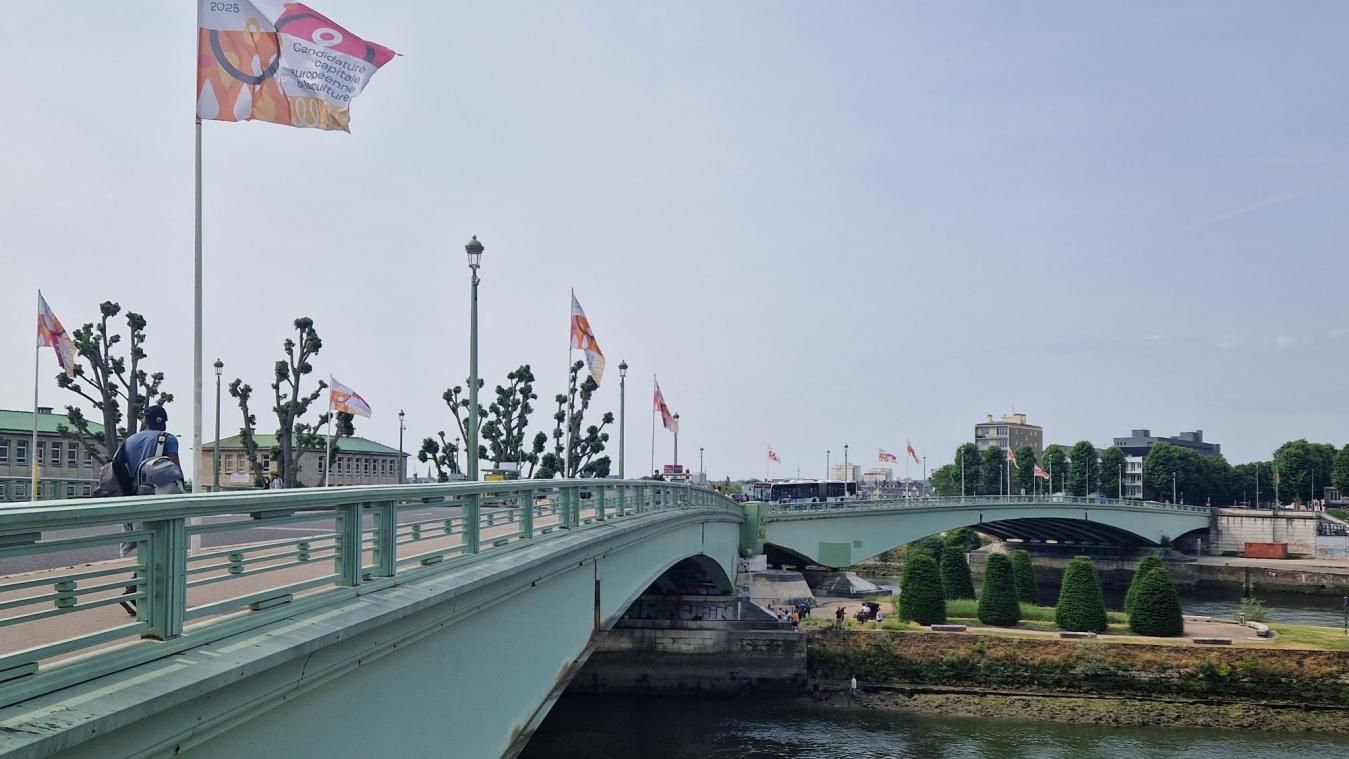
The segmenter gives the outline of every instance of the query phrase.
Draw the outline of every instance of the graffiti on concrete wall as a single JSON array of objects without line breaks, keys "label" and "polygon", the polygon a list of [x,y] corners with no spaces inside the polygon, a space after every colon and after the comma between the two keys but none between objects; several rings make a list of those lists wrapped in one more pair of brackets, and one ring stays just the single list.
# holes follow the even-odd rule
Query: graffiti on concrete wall
[{"label": "graffiti on concrete wall", "polygon": [[630,606],[624,617],[631,620],[692,621],[731,621],[737,619],[737,600],[732,598],[700,598],[694,599],[663,596],[642,596]]}]

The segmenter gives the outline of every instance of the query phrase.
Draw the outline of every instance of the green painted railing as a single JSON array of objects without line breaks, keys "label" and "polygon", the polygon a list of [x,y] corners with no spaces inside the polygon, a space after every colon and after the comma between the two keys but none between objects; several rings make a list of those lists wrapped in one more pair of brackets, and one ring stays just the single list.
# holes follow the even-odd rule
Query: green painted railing
[{"label": "green painted railing", "polygon": [[[10,505],[0,509],[0,706],[218,639],[303,611],[354,597],[419,572],[436,572],[537,541],[658,511],[702,509],[743,513],[739,505],[711,490],[668,482],[600,480],[524,480],[507,482],[400,485],[58,501]],[[68,565],[93,549],[107,554],[124,542],[135,549],[128,558]],[[16,574],[19,559],[52,568]],[[195,551],[189,549],[196,535],[221,544]],[[121,602],[135,603],[134,618],[121,610]],[[134,531],[122,532],[123,523],[133,523]]]},{"label": "green painted railing", "polygon": [[959,508],[975,507],[1069,505],[1098,508],[1141,509],[1160,512],[1198,514],[1207,515],[1211,510],[1207,507],[1178,504],[1168,504],[1152,501],[1057,495],[1040,496],[982,496],[869,499],[863,498],[841,498],[815,502],[797,501],[782,503],[758,503],[760,518],[766,521],[774,519],[790,519],[793,515],[902,509]]}]

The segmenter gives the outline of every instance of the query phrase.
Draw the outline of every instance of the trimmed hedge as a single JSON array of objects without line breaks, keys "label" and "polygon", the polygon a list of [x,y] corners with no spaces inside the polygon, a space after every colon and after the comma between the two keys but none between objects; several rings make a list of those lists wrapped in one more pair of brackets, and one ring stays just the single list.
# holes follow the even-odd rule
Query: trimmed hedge
[{"label": "trimmed hedge", "polygon": [[1149,571],[1142,579],[1135,600],[1135,607],[1130,617],[1130,629],[1137,634],[1158,637],[1174,637],[1184,633],[1184,624],[1182,608],[1170,576],[1164,568],[1159,566]]},{"label": "trimmed hedge", "polygon": [[976,599],[971,575],[965,551],[960,545],[947,545],[943,550],[941,557],[940,569],[942,589],[946,599]]},{"label": "trimmed hedge", "polygon": [[977,613],[980,623],[997,626],[1016,626],[1020,620],[1020,609],[1017,601],[1012,566],[1007,556],[1001,553],[991,553],[988,558],[982,588],[979,596]]},{"label": "trimmed hedge", "polygon": [[1105,605],[1097,572],[1091,558],[1078,556],[1071,560],[1065,571],[1055,614],[1055,623],[1061,630],[1081,632],[1105,632],[1108,627]]},{"label": "trimmed hedge", "polygon": [[1019,549],[1012,552],[1011,560],[1017,597],[1020,602],[1034,605],[1038,604],[1037,593],[1037,586],[1034,568],[1028,551],[1024,549]]},{"label": "trimmed hedge", "polygon": [[945,605],[942,589],[942,581],[937,563],[925,554],[919,554],[906,561],[902,578],[899,611],[901,619],[912,621],[923,625],[942,624],[946,622]]},{"label": "trimmed hedge", "polygon": [[1136,596],[1142,578],[1152,569],[1164,566],[1158,557],[1154,555],[1149,555],[1142,560],[1136,570],[1124,598],[1124,612],[1131,614]]}]

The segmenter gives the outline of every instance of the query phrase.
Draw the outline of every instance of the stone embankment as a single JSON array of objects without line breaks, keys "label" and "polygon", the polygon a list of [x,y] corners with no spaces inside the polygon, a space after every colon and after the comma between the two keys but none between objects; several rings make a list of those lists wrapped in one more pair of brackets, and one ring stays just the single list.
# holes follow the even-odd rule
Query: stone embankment
[{"label": "stone embankment", "polygon": [[[820,630],[811,632],[808,659],[813,701],[966,716],[1018,718],[1114,725],[1182,725],[1349,732],[1349,653],[1284,649],[1206,648],[1078,640],[1038,639],[918,632]],[[857,702],[847,696],[847,680],[855,675],[864,688]]]}]

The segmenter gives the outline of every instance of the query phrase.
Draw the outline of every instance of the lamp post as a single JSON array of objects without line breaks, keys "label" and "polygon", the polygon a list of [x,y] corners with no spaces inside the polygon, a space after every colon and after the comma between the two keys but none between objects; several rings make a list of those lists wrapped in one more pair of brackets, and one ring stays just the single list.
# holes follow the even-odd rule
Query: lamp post
[{"label": "lamp post", "polygon": [[218,492],[220,488],[220,415],[221,393],[221,379],[223,363],[218,357],[213,366],[215,371],[216,383],[215,414],[215,441],[213,455],[214,464],[213,473],[213,492]]},{"label": "lamp post", "polygon": [[398,414],[400,428],[399,431],[399,476],[398,480],[399,484],[405,484],[405,478],[404,439],[405,423],[405,412],[401,408]]},{"label": "lamp post", "polygon": [[826,453],[826,481],[832,479],[831,470],[831,450],[827,448]]},{"label": "lamp post", "polygon": [[484,247],[475,236],[465,245],[471,276],[470,355],[469,360],[469,414],[467,464],[467,479],[473,481],[479,480],[478,443],[478,426],[479,422],[478,405],[478,286],[480,282],[478,272]]},{"label": "lamp post", "polygon": [[677,469],[678,466],[678,442],[679,426],[678,422],[680,418],[679,412],[675,412],[673,415],[674,424],[673,437],[673,463]]},{"label": "lamp post", "polygon": [[620,413],[619,468],[619,475],[620,479],[624,479],[625,471],[624,463],[625,455],[625,380],[628,367],[625,361],[620,361],[619,367],[620,381]]},{"label": "lamp post", "polygon": [[700,464],[699,473],[699,480],[700,484],[705,484],[706,481],[704,463],[704,448],[700,445],[699,452],[699,460]]},{"label": "lamp post", "polygon": [[1173,494],[1172,503],[1174,504],[1178,503],[1176,494],[1177,492],[1176,482],[1177,480],[1176,476],[1176,472],[1173,471]]}]

